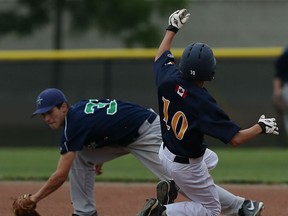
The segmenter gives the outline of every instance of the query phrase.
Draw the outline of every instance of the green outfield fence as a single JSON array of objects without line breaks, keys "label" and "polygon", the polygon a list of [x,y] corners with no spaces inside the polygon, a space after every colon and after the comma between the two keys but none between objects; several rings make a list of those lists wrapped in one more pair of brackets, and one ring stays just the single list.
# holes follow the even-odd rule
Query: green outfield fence
[{"label": "green outfield fence", "polygon": [[[39,146],[58,145],[59,132],[52,131],[37,118],[30,118],[32,112],[35,107],[35,99],[39,92],[48,87],[57,87],[63,89],[71,104],[85,98],[114,98],[131,101],[158,111],[155,83],[152,70],[156,49],[92,49],[90,50],[34,50],[0,51],[0,99],[1,103],[0,122],[0,135],[1,139],[0,146]],[[229,115],[234,120],[243,128],[250,126],[256,122],[261,114],[268,116],[277,116],[271,102],[272,90],[272,80],[274,72],[274,60],[282,53],[283,47],[258,47],[243,48],[213,48],[217,61],[217,69],[215,81],[207,83],[207,88],[214,96],[218,102]],[[281,136],[263,136],[251,142],[251,145],[268,146],[288,146],[287,139],[281,131],[281,121],[280,130]],[[178,61],[184,49],[180,48],[171,50]],[[215,140],[211,141],[214,145],[224,145]]]}]

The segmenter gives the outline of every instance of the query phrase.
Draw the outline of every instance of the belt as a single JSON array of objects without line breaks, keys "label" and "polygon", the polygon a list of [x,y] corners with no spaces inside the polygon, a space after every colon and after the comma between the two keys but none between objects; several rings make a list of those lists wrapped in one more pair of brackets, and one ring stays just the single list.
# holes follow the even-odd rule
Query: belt
[{"label": "belt", "polygon": [[189,158],[185,157],[177,156],[175,156],[174,161],[175,162],[183,164],[189,164],[190,163]]},{"label": "belt", "polygon": [[[189,164],[190,162],[189,158],[188,157],[180,156],[176,155],[173,161],[174,162],[175,162],[183,164]],[[163,143],[163,149],[167,148]]]},{"label": "belt", "polygon": [[147,120],[151,125],[156,118],[157,116],[157,114],[153,112],[152,111],[150,115],[147,119]]}]

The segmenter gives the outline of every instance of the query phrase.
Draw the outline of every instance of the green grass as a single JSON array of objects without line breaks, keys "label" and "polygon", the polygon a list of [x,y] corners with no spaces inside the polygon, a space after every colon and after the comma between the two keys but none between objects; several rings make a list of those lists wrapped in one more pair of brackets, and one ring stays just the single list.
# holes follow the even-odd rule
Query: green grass
[{"label": "green grass", "polygon": [[56,148],[0,148],[0,180],[13,180],[46,179],[56,168],[59,155],[60,155]]},{"label": "green grass", "polygon": [[[213,150],[219,155],[219,162],[217,167],[211,172],[216,183],[266,183],[271,184],[288,183],[288,149],[272,148],[241,148],[237,149],[227,148],[218,148]],[[46,180],[56,168],[59,156],[58,148],[0,148],[0,180]],[[157,178],[149,171],[137,160],[131,155],[127,155],[104,164],[104,172],[101,176],[97,177],[97,181],[157,181]]]},{"label": "green grass", "polygon": [[215,152],[217,152],[219,158],[219,162],[217,167],[212,172],[214,179],[219,182],[240,183],[265,183],[269,184],[278,183],[288,183],[288,149],[276,148],[252,148],[254,149],[246,148],[247,149],[242,148],[238,149],[215,149]]}]

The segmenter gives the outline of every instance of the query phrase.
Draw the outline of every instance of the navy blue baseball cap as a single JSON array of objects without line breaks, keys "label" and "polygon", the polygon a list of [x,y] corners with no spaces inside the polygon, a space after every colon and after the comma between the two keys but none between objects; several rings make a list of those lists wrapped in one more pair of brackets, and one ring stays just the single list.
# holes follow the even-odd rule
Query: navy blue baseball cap
[{"label": "navy blue baseball cap", "polygon": [[53,108],[59,104],[64,103],[62,102],[67,102],[67,100],[65,96],[61,90],[54,88],[47,88],[39,94],[36,100],[36,111],[33,112],[32,116],[45,113],[49,111]]}]

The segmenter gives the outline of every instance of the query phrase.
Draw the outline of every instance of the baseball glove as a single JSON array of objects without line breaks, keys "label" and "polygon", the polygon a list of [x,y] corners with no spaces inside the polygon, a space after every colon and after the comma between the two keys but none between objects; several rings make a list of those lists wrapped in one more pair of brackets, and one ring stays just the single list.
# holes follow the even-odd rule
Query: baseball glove
[{"label": "baseball glove", "polygon": [[31,200],[30,198],[31,194],[25,194],[20,196],[16,199],[15,199],[12,205],[12,208],[15,216],[40,216],[40,214],[35,210],[36,208],[36,203],[32,201]]}]

